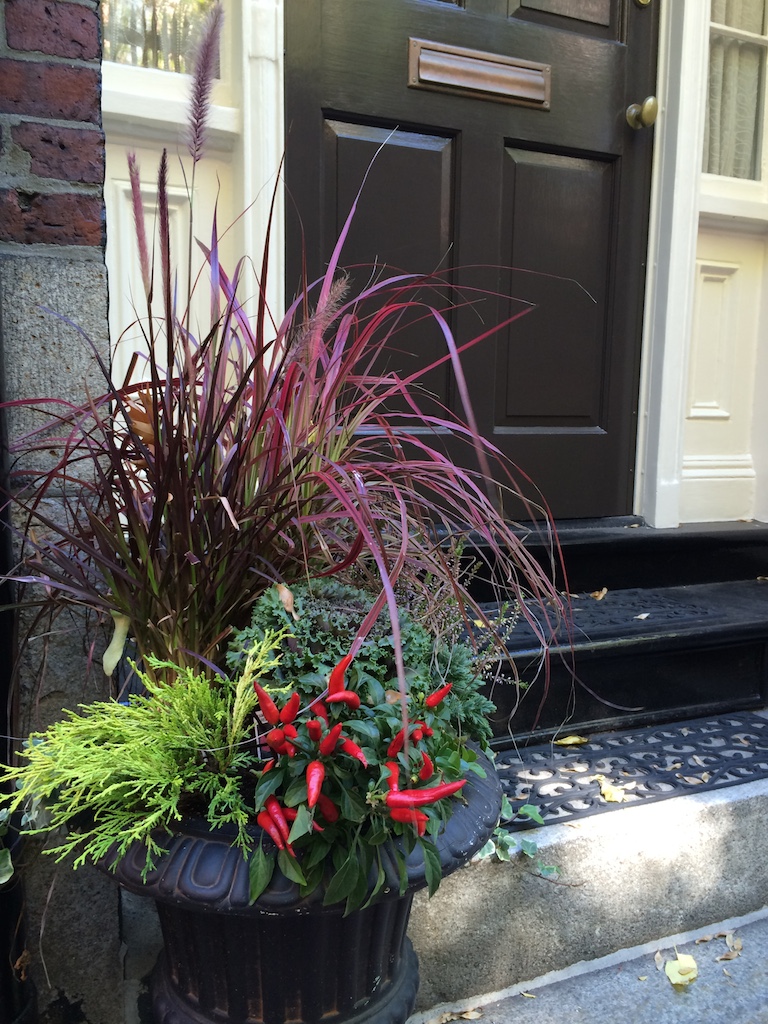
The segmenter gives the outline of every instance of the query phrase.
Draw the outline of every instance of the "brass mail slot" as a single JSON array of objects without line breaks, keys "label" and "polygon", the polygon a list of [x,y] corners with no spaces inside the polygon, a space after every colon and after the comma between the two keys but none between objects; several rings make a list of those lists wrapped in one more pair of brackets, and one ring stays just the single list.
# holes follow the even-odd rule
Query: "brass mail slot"
[{"label": "brass mail slot", "polygon": [[550,110],[551,66],[497,54],[469,49],[410,37],[408,83],[409,87],[440,91],[458,92],[466,96]]}]

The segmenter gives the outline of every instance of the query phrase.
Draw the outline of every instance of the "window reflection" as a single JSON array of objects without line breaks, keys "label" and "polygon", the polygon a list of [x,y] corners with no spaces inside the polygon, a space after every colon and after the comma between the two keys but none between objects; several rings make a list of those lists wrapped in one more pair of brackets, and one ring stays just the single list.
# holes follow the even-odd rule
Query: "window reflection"
[{"label": "window reflection", "polygon": [[117,63],[181,73],[190,73],[195,44],[206,15],[213,5],[214,0],[102,0],[103,59]]}]

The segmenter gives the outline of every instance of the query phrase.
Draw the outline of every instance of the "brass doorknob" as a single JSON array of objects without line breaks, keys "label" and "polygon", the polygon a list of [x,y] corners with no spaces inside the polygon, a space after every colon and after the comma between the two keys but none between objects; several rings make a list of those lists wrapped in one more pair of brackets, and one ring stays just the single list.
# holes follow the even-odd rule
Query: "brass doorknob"
[{"label": "brass doorknob", "polygon": [[653,125],[657,117],[658,111],[658,99],[654,96],[648,96],[641,104],[635,103],[630,105],[626,111],[626,119],[631,128],[638,130],[645,127],[649,127]]}]

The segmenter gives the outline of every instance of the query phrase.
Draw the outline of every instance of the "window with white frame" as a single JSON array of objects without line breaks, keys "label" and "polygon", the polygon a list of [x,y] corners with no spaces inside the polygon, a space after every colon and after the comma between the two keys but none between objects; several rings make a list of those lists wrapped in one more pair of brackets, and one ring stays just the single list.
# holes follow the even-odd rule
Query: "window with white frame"
[{"label": "window with white frame", "polygon": [[768,0],[711,0],[709,75],[703,161],[703,173],[723,177],[759,181],[763,179],[767,162],[764,155],[766,146],[765,132],[766,56],[768,52]]},{"label": "window with white frame", "polygon": [[101,0],[103,35],[103,58],[111,62],[180,73],[190,73],[190,61],[199,32],[206,16],[215,0]]}]

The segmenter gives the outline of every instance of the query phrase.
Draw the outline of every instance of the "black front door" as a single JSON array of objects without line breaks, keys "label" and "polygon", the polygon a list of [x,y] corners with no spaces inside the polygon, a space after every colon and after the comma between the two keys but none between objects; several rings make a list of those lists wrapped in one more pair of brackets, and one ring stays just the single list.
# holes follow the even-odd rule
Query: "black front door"
[{"label": "black front door", "polygon": [[[310,271],[320,273],[374,152],[388,139],[371,172],[342,261],[345,265],[380,263],[418,273],[454,267],[459,283],[534,304],[535,310],[465,355],[465,370],[481,430],[537,485],[557,518],[577,518],[627,514],[632,508],[639,368],[653,129],[632,130],[625,109],[654,92],[659,0],[362,0],[286,0],[286,95],[289,287],[299,279],[302,223]],[[460,341],[517,309],[508,300],[487,298],[455,313],[453,325]],[[404,361],[434,359],[439,341],[425,337],[397,356]],[[449,370],[428,381],[443,402],[458,409]]]}]

